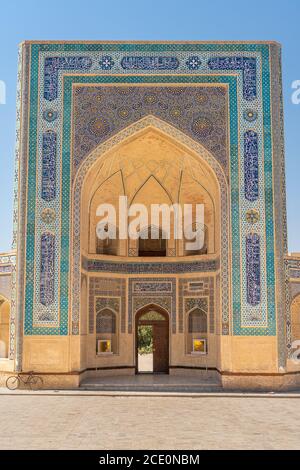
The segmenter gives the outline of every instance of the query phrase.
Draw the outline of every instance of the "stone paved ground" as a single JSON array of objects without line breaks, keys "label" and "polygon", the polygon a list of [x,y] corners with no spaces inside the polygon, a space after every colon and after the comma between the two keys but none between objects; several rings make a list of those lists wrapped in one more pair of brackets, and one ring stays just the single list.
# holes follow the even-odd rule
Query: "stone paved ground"
[{"label": "stone paved ground", "polygon": [[0,396],[0,414],[1,418],[0,445],[1,449],[179,449],[300,449],[300,398],[250,397],[226,397],[218,396],[198,397],[86,396],[76,395],[60,396],[54,395]]}]

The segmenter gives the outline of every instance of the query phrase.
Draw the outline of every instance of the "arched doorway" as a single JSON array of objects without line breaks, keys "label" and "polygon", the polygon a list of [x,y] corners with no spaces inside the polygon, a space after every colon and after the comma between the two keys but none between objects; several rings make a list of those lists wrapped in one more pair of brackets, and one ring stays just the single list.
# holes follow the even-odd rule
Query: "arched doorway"
[{"label": "arched doorway", "polygon": [[169,316],[167,312],[157,305],[153,304],[146,307],[137,312],[135,321],[136,325],[135,342],[136,366],[136,373],[147,373],[160,374],[169,372]]}]

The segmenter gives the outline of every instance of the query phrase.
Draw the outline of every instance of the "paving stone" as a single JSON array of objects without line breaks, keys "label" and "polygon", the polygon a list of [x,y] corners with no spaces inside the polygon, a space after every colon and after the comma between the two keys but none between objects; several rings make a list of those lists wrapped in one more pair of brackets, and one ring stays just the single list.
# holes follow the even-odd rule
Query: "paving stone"
[{"label": "paving stone", "polygon": [[280,397],[239,397],[217,396],[180,397],[148,396],[111,396],[69,395],[65,396],[28,394],[21,396],[0,395],[0,414],[3,425],[0,432],[0,449],[96,449],[100,450],[113,449],[242,449],[300,449],[300,398]]}]

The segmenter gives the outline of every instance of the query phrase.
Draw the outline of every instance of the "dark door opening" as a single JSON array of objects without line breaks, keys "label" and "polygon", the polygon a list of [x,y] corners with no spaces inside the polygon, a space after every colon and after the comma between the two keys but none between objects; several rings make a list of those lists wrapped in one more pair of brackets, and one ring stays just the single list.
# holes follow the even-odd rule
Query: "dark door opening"
[{"label": "dark door opening", "polygon": [[155,237],[153,237],[152,229],[153,228],[149,227],[146,232],[146,238],[140,237],[139,242],[139,246],[138,255],[141,257],[165,257],[167,253],[167,245],[166,240],[163,236],[162,231],[159,229],[154,230]]},{"label": "dark door opening", "polygon": [[169,324],[168,315],[153,309],[137,314],[136,323],[136,373],[169,373]]}]

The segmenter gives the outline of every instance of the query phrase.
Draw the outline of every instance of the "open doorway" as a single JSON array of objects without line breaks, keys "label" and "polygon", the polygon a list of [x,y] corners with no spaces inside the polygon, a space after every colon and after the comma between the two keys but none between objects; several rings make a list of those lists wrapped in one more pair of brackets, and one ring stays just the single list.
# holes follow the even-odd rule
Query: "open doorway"
[{"label": "open doorway", "polygon": [[136,373],[169,373],[169,321],[168,314],[161,309],[154,306],[138,313],[136,319]]}]

